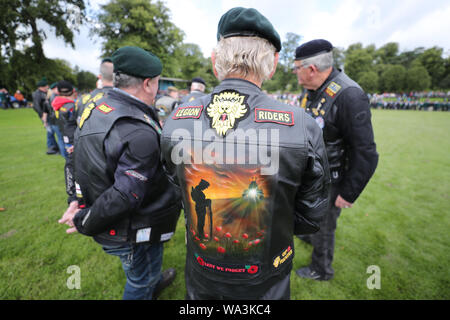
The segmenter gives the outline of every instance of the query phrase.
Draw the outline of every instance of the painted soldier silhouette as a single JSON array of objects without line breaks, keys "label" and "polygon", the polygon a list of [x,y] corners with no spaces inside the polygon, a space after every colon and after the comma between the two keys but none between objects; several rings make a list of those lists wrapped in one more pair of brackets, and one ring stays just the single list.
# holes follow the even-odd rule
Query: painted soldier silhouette
[{"label": "painted soldier silhouette", "polygon": [[200,183],[195,187],[191,187],[191,197],[195,203],[195,207],[197,218],[197,229],[199,239],[205,239],[204,230],[206,212],[206,209],[209,208],[210,222],[210,237],[212,234],[212,230],[213,222],[212,217],[211,200],[206,198],[205,193],[204,195],[203,190],[207,189],[210,185],[206,180],[201,179]]}]

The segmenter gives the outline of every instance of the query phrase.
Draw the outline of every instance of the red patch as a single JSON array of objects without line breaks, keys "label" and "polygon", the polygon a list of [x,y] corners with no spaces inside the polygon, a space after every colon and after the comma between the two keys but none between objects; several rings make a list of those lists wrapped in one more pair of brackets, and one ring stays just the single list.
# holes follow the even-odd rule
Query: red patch
[{"label": "red patch", "polygon": [[293,112],[289,111],[284,111],[268,109],[260,108],[255,108],[255,122],[270,122],[279,124],[291,126],[294,125],[294,119]]},{"label": "red patch", "polygon": [[179,107],[176,111],[172,118],[176,120],[179,119],[187,119],[189,118],[198,119],[201,115],[203,109],[203,105],[199,106],[195,106]]}]

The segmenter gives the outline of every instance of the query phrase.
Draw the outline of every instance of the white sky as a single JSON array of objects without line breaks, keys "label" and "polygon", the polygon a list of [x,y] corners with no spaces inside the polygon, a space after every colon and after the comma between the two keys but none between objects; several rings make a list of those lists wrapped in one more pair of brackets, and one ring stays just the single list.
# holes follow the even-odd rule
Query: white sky
[{"label": "white sky", "polygon": [[[293,32],[302,36],[302,43],[317,38],[326,38],[336,47],[347,48],[350,44],[361,42],[364,46],[375,44],[377,48],[389,42],[398,42],[402,51],[423,47],[429,48],[435,46],[443,48],[446,55],[450,54],[450,0],[318,0],[314,1],[300,0],[163,0],[171,12],[171,21],[185,33],[184,42],[198,44],[207,58],[216,43],[217,24],[221,16],[229,9],[238,6],[255,8],[269,19],[284,41],[287,32]],[[62,58],[69,61],[73,66],[78,65],[80,69],[98,73],[101,51],[101,40],[93,41],[88,36],[88,26],[83,26],[79,34],[75,32],[75,50],[65,45],[63,41],[50,34],[44,44],[44,51],[48,58]],[[90,0],[91,6],[98,9],[98,3],[105,3],[109,0]]]}]

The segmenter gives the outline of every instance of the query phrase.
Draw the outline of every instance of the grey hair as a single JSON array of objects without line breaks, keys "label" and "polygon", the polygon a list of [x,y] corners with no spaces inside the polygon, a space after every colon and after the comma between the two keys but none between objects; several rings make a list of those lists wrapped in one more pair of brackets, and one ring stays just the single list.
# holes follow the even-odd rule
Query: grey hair
[{"label": "grey hair", "polygon": [[333,66],[333,52],[331,51],[329,52],[328,52],[304,59],[301,63],[304,68],[306,68],[312,65],[315,65],[320,72],[321,72]]},{"label": "grey hair", "polygon": [[205,85],[201,84],[203,83],[193,82],[191,85],[191,90],[197,90],[203,92],[205,91]]},{"label": "grey hair", "polygon": [[113,80],[113,64],[110,62],[104,61],[106,62],[101,63],[100,68],[100,73],[102,77],[102,80],[109,82],[112,82]]},{"label": "grey hair", "polygon": [[133,88],[138,87],[143,83],[144,79],[136,77],[121,73],[114,73],[113,77],[113,81],[114,87],[121,88]]},{"label": "grey hair", "polygon": [[250,74],[257,77],[259,80],[264,81],[268,79],[273,70],[274,65],[276,48],[270,42],[265,39],[257,37],[231,37],[227,38],[221,38],[214,50],[215,58],[215,67],[220,81],[230,74],[235,74],[246,77]]}]

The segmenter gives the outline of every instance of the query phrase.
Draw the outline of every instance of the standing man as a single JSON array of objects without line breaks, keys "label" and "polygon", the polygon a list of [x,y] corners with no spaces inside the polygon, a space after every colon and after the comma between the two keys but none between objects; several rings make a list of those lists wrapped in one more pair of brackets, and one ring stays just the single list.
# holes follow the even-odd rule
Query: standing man
[{"label": "standing man", "polygon": [[57,154],[59,149],[56,141],[54,137],[55,133],[52,128],[47,121],[47,117],[48,115],[46,111],[49,107],[47,97],[48,85],[45,77],[36,83],[37,89],[32,95],[33,101],[33,108],[44,125],[47,135],[47,154],[50,155]]},{"label": "standing man", "polygon": [[299,108],[294,109],[267,96],[261,89],[263,81],[270,79],[275,72],[281,48],[280,38],[270,22],[255,9],[238,7],[226,12],[219,21],[217,37],[218,43],[212,55],[213,71],[221,82],[210,94],[177,107],[165,123],[162,140],[162,151],[170,171],[175,172],[181,187],[186,218],[187,245],[186,266],[187,299],[289,299],[293,251],[293,234],[304,234],[317,231],[317,225],[322,218],[328,199],[329,170],[321,131],[312,118]]},{"label": "standing man", "polygon": [[342,209],[351,207],[363,190],[372,176],[376,168],[378,160],[371,121],[371,114],[368,98],[359,85],[338,69],[333,68],[333,61],[332,46],[330,42],[322,39],[317,39],[306,43],[298,47],[295,53],[294,72],[298,76],[298,81],[307,91],[302,100],[301,105],[315,120],[322,129],[329,163],[332,182],[330,202],[327,215],[320,225],[320,231],[313,235],[301,237],[305,241],[312,244],[314,248],[311,265],[297,270],[297,276],[319,280],[330,280],[334,274],[332,264],[334,252],[336,223]]},{"label": "standing man", "polygon": [[181,103],[191,102],[192,101],[196,99],[205,95],[206,84],[204,80],[200,77],[194,77],[191,82],[190,93],[182,99]]},{"label": "standing man", "polygon": [[161,274],[163,250],[163,242],[168,241],[173,235],[180,212],[181,206],[179,190],[167,176],[160,158],[160,149],[159,144],[161,129],[158,124],[156,112],[152,106],[158,87],[158,82],[162,69],[161,61],[153,54],[140,48],[127,46],[116,50],[112,57],[114,68],[114,88],[104,97],[87,105],[81,115],[75,139],[74,159],[75,179],[80,186],[86,208],[66,211],[60,222],[73,227],[66,232],[71,233],[76,231],[91,237],[103,247],[105,252],[120,258],[127,280],[123,295],[123,299],[149,299],[156,298],[164,288],[170,284],[175,277],[175,269],[170,269]]},{"label": "standing man", "polygon": [[163,124],[165,120],[176,107],[179,103],[179,92],[177,88],[169,85],[168,89],[168,93],[157,99],[155,104],[161,124]]},{"label": "standing man", "polygon": [[84,108],[90,103],[98,100],[104,96],[109,90],[113,89],[113,65],[111,57],[107,57],[102,60],[100,66],[100,72],[98,76],[98,85],[100,82],[101,86],[88,93],[83,95],[77,100],[75,107],[75,117],[79,123],[80,118]]}]

